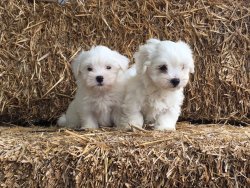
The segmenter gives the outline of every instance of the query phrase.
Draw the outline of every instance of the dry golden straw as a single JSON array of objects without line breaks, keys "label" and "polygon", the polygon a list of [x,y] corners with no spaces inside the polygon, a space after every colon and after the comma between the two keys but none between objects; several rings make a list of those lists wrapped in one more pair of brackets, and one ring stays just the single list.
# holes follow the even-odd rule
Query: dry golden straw
[{"label": "dry golden straw", "polygon": [[145,130],[132,126],[134,132],[127,132],[106,128],[98,130],[86,131],[34,127],[26,128],[15,126],[15,121],[28,121],[31,126],[36,120],[52,120],[58,117],[67,107],[75,92],[75,84],[70,67],[70,62],[81,49],[89,49],[92,45],[101,44],[117,50],[131,58],[137,47],[151,37],[173,40],[183,39],[193,47],[196,65],[195,74],[191,79],[191,83],[186,90],[186,99],[183,109],[182,118],[191,120],[234,121],[249,124],[250,90],[250,63],[250,4],[245,0],[214,1],[194,0],[187,1],[149,0],[104,0],[100,1],[88,0],[70,0],[63,6],[56,3],[45,3],[41,1],[15,0],[0,0],[0,121],[6,121],[0,124],[0,187],[150,187],[247,187],[250,183],[250,128],[221,125],[206,125],[194,126],[184,123],[178,124],[176,132],[162,132]]},{"label": "dry golden straw", "polygon": [[237,127],[222,125],[205,125],[193,126],[185,123],[177,124],[177,132],[168,132],[152,131],[144,132],[140,130],[133,132],[125,132],[109,129],[76,132],[72,130],[61,130],[57,131],[53,128],[48,129],[36,127],[31,128],[13,127],[0,127],[0,187],[114,187],[227,187],[231,188],[238,187],[248,187],[249,183],[250,162],[250,127]]}]

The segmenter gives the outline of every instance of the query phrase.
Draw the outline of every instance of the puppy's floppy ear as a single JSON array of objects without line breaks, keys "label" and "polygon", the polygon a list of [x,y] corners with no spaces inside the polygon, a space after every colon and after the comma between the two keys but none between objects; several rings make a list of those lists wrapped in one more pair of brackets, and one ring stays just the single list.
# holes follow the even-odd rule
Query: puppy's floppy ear
[{"label": "puppy's floppy ear", "polygon": [[80,75],[80,66],[85,57],[86,53],[85,51],[81,51],[81,53],[80,51],[76,57],[75,57],[71,64],[72,71],[76,80],[77,80],[79,75]]},{"label": "puppy's floppy ear", "polygon": [[122,55],[119,53],[115,51],[114,50],[116,60],[118,63],[122,71],[124,71],[128,69],[129,61],[129,60],[126,56]]},{"label": "puppy's floppy ear", "polygon": [[189,71],[190,73],[194,73],[194,64],[193,53],[190,46],[186,43],[182,41],[178,41],[177,43],[179,46],[183,54],[185,54],[185,59],[186,57],[187,62],[185,62],[189,67]]},{"label": "puppy's floppy ear", "polygon": [[189,72],[193,74],[194,72],[194,64],[193,62],[190,66]]},{"label": "puppy's floppy ear", "polygon": [[134,55],[135,62],[136,64],[136,68],[137,74],[143,74],[146,70],[148,64],[149,66],[151,59],[151,58],[156,48],[156,45],[160,43],[160,40],[156,39],[148,39],[145,45],[140,46],[138,52],[137,51]]}]

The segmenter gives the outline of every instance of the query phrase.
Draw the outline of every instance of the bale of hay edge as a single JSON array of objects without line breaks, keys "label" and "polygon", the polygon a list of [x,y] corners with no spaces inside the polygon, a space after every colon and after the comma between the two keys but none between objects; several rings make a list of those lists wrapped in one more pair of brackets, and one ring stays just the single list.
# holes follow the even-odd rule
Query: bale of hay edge
[{"label": "bale of hay edge", "polygon": [[195,75],[191,78],[191,83],[186,90],[186,97],[182,117],[186,119],[231,120],[249,123],[250,84],[249,80],[250,44],[249,33],[250,15],[250,4],[243,0],[233,1],[167,1],[163,0],[115,1],[71,1],[64,6],[54,3],[44,3],[36,1],[29,3],[25,0],[16,1],[12,0],[0,2],[0,88],[0,101],[1,119],[6,121],[43,119],[50,120],[58,117],[67,107],[74,94],[75,86],[69,65],[69,63],[77,52],[81,49],[89,49],[91,45],[103,44],[124,54],[131,58],[137,47],[151,37],[172,40],[183,40],[189,43],[194,50],[195,64]]},{"label": "bale of hay edge", "polygon": [[10,128],[0,128],[0,186],[3,187],[226,187],[230,188],[237,187],[247,187],[250,183],[250,128],[217,125],[206,125],[194,126],[183,123],[178,125],[176,132],[137,131],[133,132],[124,132],[106,129],[93,131],[77,132],[70,130],[43,129],[38,127],[28,128],[22,128],[18,127]]}]

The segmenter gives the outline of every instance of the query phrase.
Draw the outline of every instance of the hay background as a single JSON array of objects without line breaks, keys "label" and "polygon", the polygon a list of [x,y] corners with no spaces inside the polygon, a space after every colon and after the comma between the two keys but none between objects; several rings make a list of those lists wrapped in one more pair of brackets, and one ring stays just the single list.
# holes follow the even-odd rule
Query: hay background
[{"label": "hay background", "polygon": [[239,187],[249,187],[250,183],[250,127],[238,127],[222,125],[205,125],[195,126],[185,123],[177,124],[177,132],[161,132],[153,131],[143,132],[139,131],[131,132],[124,132],[106,129],[93,131],[77,132],[67,130],[59,131],[54,128],[46,129],[38,127],[29,128],[17,127],[0,127],[0,187],[7,187],[109,187],[136,187],[140,188],[153,187],[224,187],[232,188]]},{"label": "hay background", "polygon": [[187,1],[144,0],[134,1],[72,1],[64,6],[52,3],[29,3],[25,0],[0,0],[0,7],[0,101],[1,121],[9,121],[24,120],[29,121],[39,119],[52,120],[62,113],[67,107],[74,93],[75,86],[69,65],[70,61],[80,48],[86,49],[95,44],[101,44],[106,45],[126,55],[131,57],[140,44],[150,37],[158,37],[162,39],[176,40],[182,39],[191,44],[194,51],[196,66],[196,71],[186,92],[186,99],[182,117],[194,120],[199,119],[218,120],[234,120],[249,123],[250,84],[249,80],[250,58],[250,40],[249,36],[250,8],[248,1]]}]

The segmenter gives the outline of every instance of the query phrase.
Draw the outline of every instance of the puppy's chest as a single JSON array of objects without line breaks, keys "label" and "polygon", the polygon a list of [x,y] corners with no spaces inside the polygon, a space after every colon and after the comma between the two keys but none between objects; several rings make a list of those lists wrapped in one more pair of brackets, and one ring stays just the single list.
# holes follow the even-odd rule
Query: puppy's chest
[{"label": "puppy's chest", "polygon": [[143,105],[143,111],[147,111],[149,110],[155,113],[163,110],[166,109],[166,103],[167,101],[165,99],[161,98],[155,98],[151,96],[150,96],[148,97],[147,97]]},{"label": "puppy's chest", "polygon": [[105,95],[107,96],[96,97],[92,99],[92,101],[90,105],[91,107],[93,112],[96,113],[109,113],[111,110],[112,106],[114,106],[118,101],[118,100],[117,96],[111,95]]},{"label": "puppy's chest", "polygon": [[142,112],[146,119],[146,120],[151,121],[155,120],[157,116],[170,108],[175,105],[174,104],[172,100],[166,96],[162,96],[155,94],[156,95],[151,95],[147,97],[146,98],[143,105],[142,106]]}]

